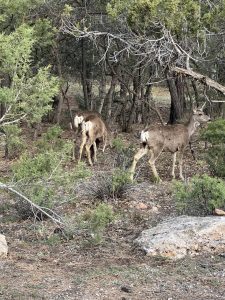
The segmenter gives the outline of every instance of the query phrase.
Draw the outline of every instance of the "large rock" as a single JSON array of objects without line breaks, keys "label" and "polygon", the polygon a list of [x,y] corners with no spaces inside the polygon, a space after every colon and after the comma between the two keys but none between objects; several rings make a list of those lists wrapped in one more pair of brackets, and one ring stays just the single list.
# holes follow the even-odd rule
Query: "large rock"
[{"label": "large rock", "polygon": [[148,230],[143,231],[140,237],[134,241],[145,251],[147,255],[154,256],[160,256],[172,259],[178,259],[188,255],[196,255],[201,252],[210,253],[218,253],[225,252],[225,217],[195,217],[182,216],[169,219]]},{"label": "large rock", "polygon": [[6,240],[4,235],[0,234],[0,258],[7,257],[8,252],[8,248]]}]

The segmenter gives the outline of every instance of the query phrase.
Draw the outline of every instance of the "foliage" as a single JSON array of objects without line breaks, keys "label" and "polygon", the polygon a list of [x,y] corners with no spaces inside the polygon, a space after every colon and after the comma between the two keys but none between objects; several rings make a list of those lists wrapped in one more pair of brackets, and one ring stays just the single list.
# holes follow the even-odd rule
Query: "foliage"
[{"label": "foliage", "polygon": [[107,5],[108,13],[115,18],[122,14],[127,15],[128,21],[131,27],[139,27],[142,31],[146,32],[154,28],[155,33],[165,28],[177,34],[183,34],[188,32],[191,34],[200,30],[207,26],[210,28],[215,21],[215,16],[222,18],[222,12],[224,13],[225,4],[223,1],[211,6],[207,3],[202,2],[195,0],[134,0],[130,1],[126,0],[121,1],[113,0]]},{"label": "foliage", "polygon": [[107,225],[114,221],[115,217],[115,215],[111,206],[105,203],[100,203],[97,207],[86,214],[85,213],[84,218],[83,220],[87,223],[86,225],[90,231],[92,235],[92,242],[95,244],[99,244],[102,240],[102,236]]},{"label": "foliage", "polygon": [[127,170],[127,169],[131,164],[134,154],[134,147],[132,144],[127,147],[126,147],[121,139],[118,138],[113,140],[113,145],[117,153],[116,153],[115,157],[114,166],[119,168],[122,170]]},{"label": "foliage", "polygon": [[113,148],[118,152],[120,153],[121,152],[125,149],[125,146],[123,140],[121,138],[117,137],[118,138],[113,139],[112,144]]},{"label": "foliage", "polygon": [[120,169],[116,169],[113,173],[113,174],[108,175],[104,174],[97,177],[96,181],[91,182],[91,184],[87,186],[88,193],[94,198],[99,200],[103,200],[103,201],[111,199],[117,199],[121,198],[131,182],[130,177],[130,173],[124,170]]},{"label": "foliage", "polygon": [[10,125],[9,125],[4,128],[5,136],[5,140],[6,146],[5,144],[6,149],[6,153],[5,153],[7,157],[11,158],[19,155],[26,149],[26,145],[21,135],[22,130],[16,125],[12,125],[14,124]]},{"label": "foliage", "polygon": [[[61,131],[56,127],[46,133],[43,138],[46,143],[46,147],[39,148],[37,154],[32,154],[25,152],[13,166],[12,169],[14,185],[35,204],[51,209],[57,201],[69,201],[74,197],[74,185],[77,180],[83,179],[91,175],[90,171],[84,163],[81,163],[71,169],[67,169],[67,164],[71,158],[71,150],[74,144],[56,141],[62,139],[57,134]],[[27,218],[29,216],[33,216],[33,211],[30,205],[21,200],[18,200],[17,208],[20,214],[23,218]],[[53,141],[57,147],[53,146],[50,141]]]},{"label": "foliage", "polygon": [[195,176],[187,183],[179,182],[175,182],[173,188],[173,192],[175,197],[177,210],[180,214],[184,214],[198,216],[204,216],[212,214],[213,209],[218,208],[225,209],[225,185],[223,180],[211,177],[207,175],[201,176]]},{"label": "foliage", "polygon": [[51,108],[52,97],[58,93],[58,79],[55,77],[50,75],[50,71],[49,67],[39,68],[36,73],[31,72],[32,49],[35,42],[34,31],[32,28],[26,25],[22,25],[9,35],[2,33],[0,35],[0,68],[2,73],[10,77],[10,86],[2,86],[0,89],[0,104],[5,105],[5,114],[1,117],[0,122],[6,125],[17,122],[23,119],[26,119],[31,122],[40,122],[42,116],[48,112]]},{"label": "foliage", "polygon": [[131,183],[130,174],[129,172],[121,169],[116,169],[112,175],[112,188],[113,198],[118,198],[122,197],[123,193],[127,186]]},{"label": "foliage", "polygon": [[216,176],[220,177],[225,178],[225,120],[223,119],[219,119],[215,121],[208,124],[207,128],[203,130],[201,135],[201,139],[211,144],[206,154],[206,159],[209,165],[210,170],[213,175]]},{"label": "foliage", "polygon": [[59,125],[55,125],[48,128],[47,132],[42,134],[41,138],[36,142],[36,145],[39,151],[43,152],[45,150],[51,150],[49,149],[56,151],[62,148],[65,143],[65,142],[61,137],[62,132],[63,132],[60,126]]}]

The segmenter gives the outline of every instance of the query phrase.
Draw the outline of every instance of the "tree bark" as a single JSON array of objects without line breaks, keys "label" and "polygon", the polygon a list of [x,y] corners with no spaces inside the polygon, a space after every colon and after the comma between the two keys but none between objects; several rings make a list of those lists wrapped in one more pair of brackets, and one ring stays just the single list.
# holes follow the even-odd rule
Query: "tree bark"
[{"label": "tree bark", "polygon": [[[59,52],[57,47],[58,46],[54,47],[53,51],[55,55],[57,68],[58,75],[61,80],[63,78],[62,71],[61,60],[60,62]],[[63,98],[62,93],[59,93],[58,99],[59,99],[56,112],[56,123],[59,124],[60,122],[62,110],[63,104]]]},{"label": "tree bark", "polygon": [[170,115],[168,124],[174,124],[178,120],[182,118],[183,117],[184,109],[184,84],[183,80],[181,76],[176,77],[175,73],[171,73],[173,74],[167,74],[167,82],[170,93],[171,99]]}]

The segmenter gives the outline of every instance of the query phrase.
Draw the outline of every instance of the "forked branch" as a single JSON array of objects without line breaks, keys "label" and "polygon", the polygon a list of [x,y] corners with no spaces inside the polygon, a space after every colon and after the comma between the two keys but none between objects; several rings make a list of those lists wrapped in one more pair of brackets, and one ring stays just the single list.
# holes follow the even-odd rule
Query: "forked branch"
[{"label": "forked branch", "polygon": [[[10,186],[0,182],[0,189],[3,189],[11,192],[14,194],[15,194],[24,200],[28,202],[31,206],[35,208],[43,214],[47,216],[49,218],[55,223],[59,225],[64,225],[64,224],[61,217],[53,211],[49,209],[41,207],[38,205],[34,203],[24,195],[16,190]],[[44,210],[48,210],[51,214],[50,214]]]}]

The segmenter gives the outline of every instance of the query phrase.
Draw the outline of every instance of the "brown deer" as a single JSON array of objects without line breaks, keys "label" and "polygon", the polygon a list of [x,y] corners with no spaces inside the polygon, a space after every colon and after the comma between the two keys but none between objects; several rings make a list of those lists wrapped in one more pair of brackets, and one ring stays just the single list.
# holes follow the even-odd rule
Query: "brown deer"
[{"label": "brown deer", "polygon": [[137,162],[146,154],[150,151],[150,156],[149,163],[156,181],[159,182],[161,180],[158,174],[155,166],[155,162],[162,152],[163,151],[168,151],[173,153],[172,176],[175,179],[175,173],[176,157],[178,152],[180,152],[179,163],[179,177],[184,180],[182,169],[182,164],[184,151],[186,147],[189,143],[191,137],[196,130],[200,123],[204,123],[210,121],[210,117],[204,114],[203,110],[204,104],[203,107],[199,109],[194,109],[189,121],[186,125],[181,124],[169,125],[165,125],[151,126],[141,132],[141,147],[134,157],[133,162],[130,168],[131,180],[133,180],[133,178]]},{"label": "brown deer", "polygon": [[85,147],[88,159],[90,165],[93,165],[91,157],[91,150],[93,147],[93,156],[95,163],[97,160],[97,144],[101,141],[103,141],[103,153],[105,150],[108,141],[110,145],[109,136],[109,130],[106,124],[103,120],[100,114],[95,112],[84,112],[76,115],[74,119],[74,125],[76,129],[77,127],[79,131],[80,129],[82,133],[82,139],[79,152],[79,160],[80,162],[82,156],[84,145]]},{"label": "brown deer", "polygon": [[[86,121],[87,121],[90,116],[95,116],[101,118],[101,116],[99,113],[91,111],[80,111],[76,113],[74,119],[73,118],[73,123],[74,124],[70,123],[70,128],[74,130],[75,132],[74,145],[73,149],[72,160],[75,160],[75,152],[76,140],[77,136],[81,131],[82,133],[82,123]],[[93,143],[93,147],[97,148],[96,141]],[[97,144],[99,141],[100,140],[97,140]]]}]

